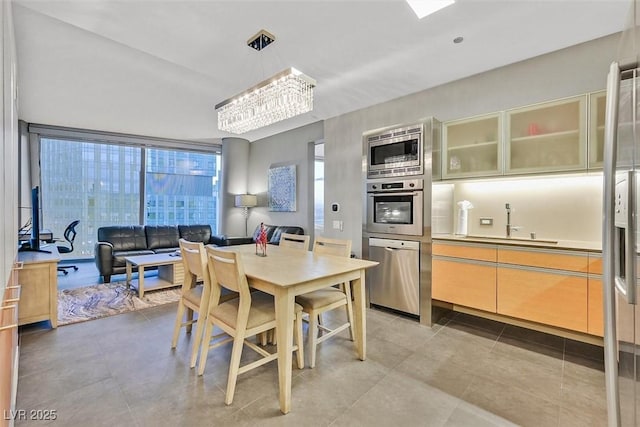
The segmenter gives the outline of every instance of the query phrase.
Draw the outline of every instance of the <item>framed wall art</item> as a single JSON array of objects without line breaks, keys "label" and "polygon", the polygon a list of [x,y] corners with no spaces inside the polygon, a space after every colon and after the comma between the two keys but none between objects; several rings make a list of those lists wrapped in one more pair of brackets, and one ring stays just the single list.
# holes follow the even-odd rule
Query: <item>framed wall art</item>
[{"label": "framed wall art", "polygon": [[279,212],[296,212],[296,165],[274,166],[270,167],[268,173],[268,203],[270,211]]}]

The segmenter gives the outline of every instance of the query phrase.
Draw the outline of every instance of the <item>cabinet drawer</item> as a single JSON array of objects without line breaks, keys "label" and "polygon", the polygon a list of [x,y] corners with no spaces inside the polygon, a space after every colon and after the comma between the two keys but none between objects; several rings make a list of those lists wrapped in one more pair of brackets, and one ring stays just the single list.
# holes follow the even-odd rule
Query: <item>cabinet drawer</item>
[{"label": "cabinet drawer", "polygon": [[438,259],[434,259],[432,266],[433,277],[432,282],[432,297],[435,299],[491,312],[496,313],[496,266],[471,262],[461,262]]},{"label": "cabinet drawer", "polygon": [[602,257],[599,253],[598,255],[593,254],[589,254],[588,260],[589,262],[588,266],[588,270],[589,274],[596,274],[601,275],[602,273]]},{"label": "cabinet drawer", "polygon": [[505,267],[497,267],[497,313],[582,332],[587,332],[587,304],[588,292],[587,277]]},{"label": "cabinet drawer", "polygon": [[492,262],[496,262],[497,256],[497,249],[495,246],[481,245],[472,245],[449,243],[434,242],[432,247],[433,255],[436,255],[452,257]]},{"label": "cabinet drawer", "polygon": [[588,282],[588,333],[594,335],[603,336],[604,330],[603,296],[602,285],[602,279],[589,277]]},{"label": "cabinet drawer", "polygon": [[587,272],[588,268],[588,257],[586,254],[566,253],[559,251],[552,252],[540,250],[516,249],[501,248],[498,249],[497,259],[499,263],[520,265],[578,272]]}]

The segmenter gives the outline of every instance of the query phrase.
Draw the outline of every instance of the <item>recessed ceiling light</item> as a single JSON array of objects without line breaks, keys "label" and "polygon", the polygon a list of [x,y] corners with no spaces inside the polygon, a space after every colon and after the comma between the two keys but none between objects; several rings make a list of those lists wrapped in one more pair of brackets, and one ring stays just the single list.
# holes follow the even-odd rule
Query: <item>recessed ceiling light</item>
[{"label": "recessed ceiling light", "polygon": [[406,0],[417,16],[420,19],[448,6],[455,3],[455,0]]},{"label": "recessed ceiling light", "polygon": [[456,44],[462,43],[464,39],[463,37],[459,36],[455,38],[454,37],[453,42]]}]

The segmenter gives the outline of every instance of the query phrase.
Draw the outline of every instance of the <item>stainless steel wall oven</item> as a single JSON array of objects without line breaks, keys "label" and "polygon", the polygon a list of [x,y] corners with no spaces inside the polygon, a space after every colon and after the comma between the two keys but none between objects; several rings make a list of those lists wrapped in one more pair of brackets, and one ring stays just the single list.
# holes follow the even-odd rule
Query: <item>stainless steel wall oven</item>
[{"label": "stainless steel wall oven", "polygon": [[403,180],[367,183],[367,219],[366,230],[370,232],[422,236],[423,232],[423,179],[412,179],[410,180]]}]

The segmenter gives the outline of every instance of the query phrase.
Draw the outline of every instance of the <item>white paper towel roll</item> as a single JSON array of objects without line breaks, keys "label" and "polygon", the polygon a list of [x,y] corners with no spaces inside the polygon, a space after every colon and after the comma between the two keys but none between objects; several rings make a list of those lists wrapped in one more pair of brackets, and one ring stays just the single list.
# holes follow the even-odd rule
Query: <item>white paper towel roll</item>
[{"label": "white paper towel roll", "polygon": [[468,233],[468,210],[473,208],[472,203],[466,200],[464,200],[457,203],[458,207],[457,221],[456,226],[456,235],[462,236],[466,236]]}]

